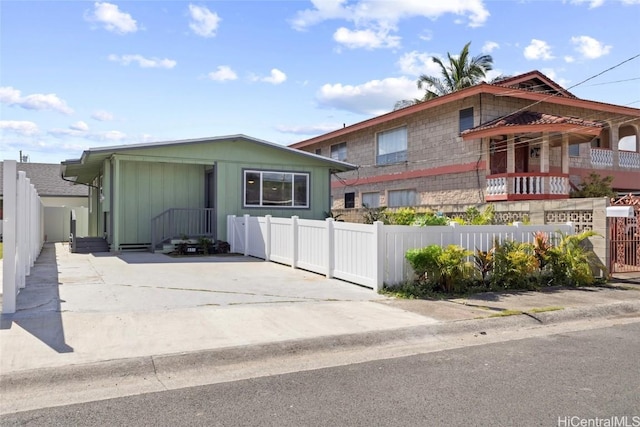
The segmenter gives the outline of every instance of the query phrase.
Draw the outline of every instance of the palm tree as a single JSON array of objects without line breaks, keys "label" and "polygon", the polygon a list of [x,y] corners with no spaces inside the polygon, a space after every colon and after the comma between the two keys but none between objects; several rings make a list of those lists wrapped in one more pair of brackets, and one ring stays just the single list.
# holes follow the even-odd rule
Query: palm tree
[{"label": "palm tree", "polygon": [[469,59],[469,47],[472,42],[468,42],[463,48],[459,55],[453,56],[447,52],[448,62],[446,66],[439,57],[432,57],[432,61],[439,65],[441,69],[442,78],[421,74],[417,82],[418,89],[425,89],[425,95],[422,100],[424,101],[469,87],[479,83],[486,77],[486,72],[492,70],[493,58],[489,55],[481,55]]}]

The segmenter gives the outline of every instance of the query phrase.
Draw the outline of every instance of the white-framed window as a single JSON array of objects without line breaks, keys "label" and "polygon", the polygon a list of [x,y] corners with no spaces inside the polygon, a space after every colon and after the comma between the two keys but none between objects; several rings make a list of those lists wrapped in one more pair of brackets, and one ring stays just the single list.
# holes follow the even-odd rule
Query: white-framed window
[{"label": "white-framed window", "polygon": [[403,162],[407,160],[407,130],[406,126],[397,128],[386,131],[380,132],[376,135],[376,165],[382,165]]},{"label": "white-framed window", "polygon": [[465,130],[473,128],[474,123],[473,110],[473,106],[459,111],[459,132],[461,133]]},{"label": "white-framed window", "polygon": [[366,193],[362,193],[361,197],[362,201],[362,207],[375,208],[381,207],[380,206],[380,193],[378,192],[370,192]]},{"label": "white-framed window", "polygon": [[388,191],[387,204],[388,207],[401,207],[416,206],[416,191],[413,189],[405,189],[403,190],[392,190]]},{"label": "white-framed window", "polygon": [[347,147],[346,142],[342,142],[342,143],[331,145],[331,158],[337,160],[342,161],[346,161],[347,157]]},{"label": "white-framed window", "polygon": [[309,208],[309,173],[272,171],[244,170],[244,207],[268,207],[291,208]]}]

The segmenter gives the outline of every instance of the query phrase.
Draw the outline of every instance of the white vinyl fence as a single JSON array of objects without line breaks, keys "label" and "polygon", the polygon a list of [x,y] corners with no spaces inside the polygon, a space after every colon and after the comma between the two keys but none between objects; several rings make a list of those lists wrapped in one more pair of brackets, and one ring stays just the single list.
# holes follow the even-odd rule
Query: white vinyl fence
[{"label": "white vinyl fence", "polygon": [[411,279],[413,272],[405,257],[406,250],[437,244],[444,247],[453,243],[471,251],[491,249],[495,241],[512,240],[522,242],[533,242],[533,233],[539,231],[545,232],[553,242],[560,232],[573,235],[575,229],[571,223],[550,225],[524,225],[518,222],[511,225],[465,226],[459,225],[418,227],[410,226],[386,225],[380,222],[369,225],[334,221],[331,217],[324,221],[293,218],[255,217],[230,215],[227,219],[227,239],[232,252],[238,253],[284,264],[362,285],[380,291],[384,284],[395,285]]},{"label": "white vinyl fence", "polygon": [[3,241],[3,259],[2,314],[16,313],[16,298],[19,290],[25,287],[26,279],[39,254],[43,244],[43,207],[39,196],[24,171],[17,171],[17,162],[12,160],[5,160],[3,167],[3,225],[2,229]]}]

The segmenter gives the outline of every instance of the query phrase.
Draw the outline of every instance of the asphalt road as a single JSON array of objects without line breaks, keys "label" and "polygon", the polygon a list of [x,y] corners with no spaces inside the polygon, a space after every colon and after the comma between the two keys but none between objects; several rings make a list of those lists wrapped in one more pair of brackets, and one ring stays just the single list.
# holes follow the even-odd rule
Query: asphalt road
[{"label": "asphalt road", "polygon": [[640,426],[640,322],[620,326],[491,344],[303,372],[252,379],[24,412],[2,416],[0,422],[4,426],[147,426],[411,426],[562,426],[601,425]]}]

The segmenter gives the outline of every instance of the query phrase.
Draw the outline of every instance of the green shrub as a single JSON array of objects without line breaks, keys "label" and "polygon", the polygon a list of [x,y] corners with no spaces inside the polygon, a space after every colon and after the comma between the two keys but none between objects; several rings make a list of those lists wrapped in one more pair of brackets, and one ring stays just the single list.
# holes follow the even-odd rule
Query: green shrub
[{"label": "green shrub", "polygon": [[419,226],[431,226],[448,225],[449,219],[445,216],[436,214],[431,212],[426,213],[421,215],[417,215],[412,225]]},{"label": "green shrub", "polygon": [[444,250],[440,246],[436,244],[421,248],[408,250],[405,255],[405,257],[414,271],[419,281],[425,281],[429,278],[439,277],[438,266],[437,260]]},{"label": "green shrub", "polygon": [[371,208],[365,205],[364,207],[363,220],[364,224],[372,224],[377,221],[383,222],[385,225],[390,223],[389,217],[389,213],[385,210],[388,209],[385,207]]},{"label": "green shrub", "polygon": [[416,216],[415,210],[411,208],[402,208],[393,213],[390,215],[390,219],[393,224],[400,225],[409,225],[413,224],[414,220],[415,220]]},{"label": "green shrub", "polygon": [[467,209],[465,213],[467,218],[467,223],[471,225],[489,225],[493,224],[494,218],[494,209],[492,204],[488,204],[481,212],[475,207],[471,207]]},{"label": "green shrub", "polygon": [[444,291],[450,293],[454,291],[459,292],[464,292],[464,279],[468,279],[472,270],[470,263],[465,259],[473,253],[457,245],[450,245],[437,257],[437,263],[440,275],[440,283]]},{"label": "green shrub", "polygon": [[492,289],[530,289],[532,285],[533,274],[537,269],[539,265],[534,253],[533,248],[531,244],[517,242],[508,240],[501,243],[496,242],[494,248],[494,266],[490,281]]},{"label": "green shrub", "polygon": [[598,270],[606,272],[606,268],[599,260],[591,248],[586,247],[586,242],[589,237],[598,236],[598,234],[589,230],[576,235],[561,234],[561,239],[557,246],[553,247],[548,250],[548,265],[551,271],[554,284],[566,286],[581,286],[590,285],[595,282],[594,272]]}]

